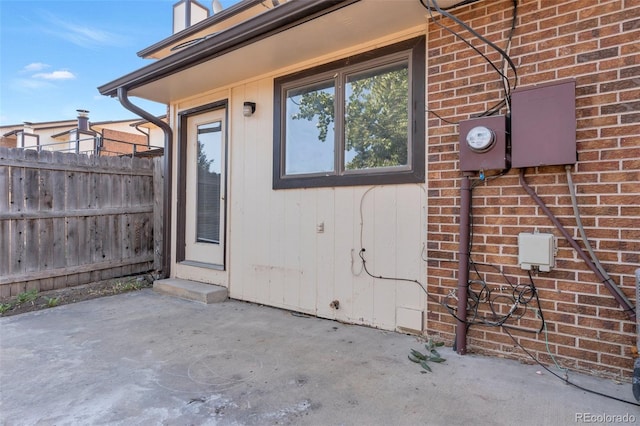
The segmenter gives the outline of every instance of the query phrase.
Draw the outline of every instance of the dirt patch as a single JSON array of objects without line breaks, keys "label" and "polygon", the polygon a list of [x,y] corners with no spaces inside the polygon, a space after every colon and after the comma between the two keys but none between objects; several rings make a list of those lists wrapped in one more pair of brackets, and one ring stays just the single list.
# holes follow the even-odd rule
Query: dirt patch
[{"label": "dirt patch", "polygon": [[9,316],[63,305],[108,296],[129,292],[152,287],[153,283],[153,278],[148,274],[144,274],[101,281],[83,285],[54,290],[39,292],[34,290],[25,292],[16,296],[0,298],[0,316]]}]

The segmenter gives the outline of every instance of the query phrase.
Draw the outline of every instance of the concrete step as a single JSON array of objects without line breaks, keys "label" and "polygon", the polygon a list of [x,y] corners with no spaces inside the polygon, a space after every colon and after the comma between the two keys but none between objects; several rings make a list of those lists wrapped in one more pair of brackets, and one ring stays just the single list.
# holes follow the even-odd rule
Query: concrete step
[{"label": "concrete step", "polygon": [[158,293],[208,304],[222,302],[228,299],[228,289],[221,286],[176,278],[169,278],[155,281],[152,288]]}]

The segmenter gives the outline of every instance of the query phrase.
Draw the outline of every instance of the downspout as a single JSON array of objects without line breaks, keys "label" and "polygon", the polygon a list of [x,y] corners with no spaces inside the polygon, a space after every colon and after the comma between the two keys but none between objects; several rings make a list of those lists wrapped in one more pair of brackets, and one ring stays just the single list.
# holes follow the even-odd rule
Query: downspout
[{"label": "downspout", "polygon": [[163,166],[164,170],[163,189],[163,251],[162,274],[163,278],[170,277],[171,255],[171,238],[166,236],[169,232],[171,223],[171,193],[172,171],[171,167],[172,163],[172,145],[173,133],[170,126],[150,113],[131,103],[127,96],[127,90],[123,87],[118,87],[117,92],[118,98],[123,107],[144,119],[156,125],[164,131],[164,155]]},{"label": "downspout", "polygon": [[470,178],[471,174],[464,172],[461,184],[459,223],[459,247],[458,290],[457,295],[458,299],[457,308],[457,321],[456,330],[455,349],[458,354],[463,355],[467,352],[466,330],[467,304],[469,273],[469,251],[470,229],[471,189]]},{"label": "downspout", "polygon": [[613,296],[622,308],[627,314],[631,320],[636,320],[636,316],[635,309],[628,299],[622,293],[617,291],[610,282],[601,272],[585,252],[572,237],[532,188],[527,183],[525,179],[525,169],[521,168],[519,176],[520,184],[548,217],[585,263],[593,272],[601,283],[604,284],[607,289]]}]

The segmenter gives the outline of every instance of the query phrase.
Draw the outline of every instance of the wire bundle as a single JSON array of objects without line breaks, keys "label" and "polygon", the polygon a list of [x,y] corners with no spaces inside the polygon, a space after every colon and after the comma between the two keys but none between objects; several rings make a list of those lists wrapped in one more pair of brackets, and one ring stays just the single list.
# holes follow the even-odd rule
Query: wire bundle
[{"label": "wire bundle", "polygon": [[[495,115],[505,106],[510,110],[511,104],[511,92],[517,87],[518,77],[517,67],[511,58],[508,52],[510,48],[513,35],[515,31],[517,20],[517,0],[513,0],[513,12],[511,25],[505,49],[501,48],[480,34],[463,21],[439,6],[436,0],[419,0],[422,6],[428,11],[429,15],[433,22],[462,41],[484,59],[489,65],[500,77],[502,81],[505,94],[502,100],[476,116],[481,117]],[[475,46],[466,38],[451,28],[443,24],[432,15],[435,9],[439,14],[452,20],[491,48],[499,54],[502,62],[499,67],[492,61],[479,48]],[[450,124],[459,124],[456,122],[448,121],[431,110],[427,111],[431,113],[443,121]],[[507,72],[507,68],[511,69],[513,74],[512,78],[508,77]],[[458,5],[468,4],[477,0],[467,0]]]}]

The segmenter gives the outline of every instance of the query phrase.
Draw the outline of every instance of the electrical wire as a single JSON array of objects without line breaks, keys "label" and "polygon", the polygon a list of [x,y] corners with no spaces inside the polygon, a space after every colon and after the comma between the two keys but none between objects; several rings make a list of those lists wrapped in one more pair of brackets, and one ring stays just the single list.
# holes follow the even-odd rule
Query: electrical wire
[{"label": "electrical wire", "polygon": [[[432,13],[433,9],[424,1],[431,2],[438,13],[452,20],[468,31],[474,36],[489,46],[501,55],[502,59],[507,62],[514,75],[514,83],[512,88],[509,83],[506,88],[505,99],[508,105],[510,102],[510,94],[511,90],[515,89],[517,85],[518,77],[517,69],[514,63],[508,54],[498,46],[477,32],[464,22],[452,14],[443,9],[438,6],[437,0],[418,0],[428,11],[432,20],[438,25],[450,33],[473,49],[477,53],[504,79],[510,80],[489,58],[470,42],[457,32],[435,20]],[[515,29],[517,10],[517,0],[514,0],[514,9],[512,23],[512,31]],[[513,32],[510,32],[510,37],[512,36]],[[510,45],[510,39],[508,44]]]},{"label": "electrical wire", "polygon": [[[539,333],[543,330],[544,324],[538,293],[532,277],[529,272],[529,283],[514,285],[499,267],[494,265],[475,262],[472,257],[474,228],[473,213],[473,203],[470,203],[470,233],[468,250],[469,268],[474,271],[478,279],[470,281],[468,288],[468,296],[470,300],[468,307],[471,319],[464,322],[469,325],[481,325],[497,327],[501,326],[529,333]],[[533,330],[515,326],[507,322],[512,321],[517,321],[523,318],[530,309],[529,304],[535,301],[535,310],[540,313],[541,324],[539,329]],[[495,269],[502,277],[506,286],[494,289],[487,283],[478,269],[479,265],[485,266]],[[472,191],[482,183],[486,183],[506,174],[510,169],[506,169],[494,175],[476,180],[470,185],[471,199],[473,200]],[[504,304],[511,305],[506,314],[499,314],[499,307]],[[492,316],[481,315],[480,310],[483,306],[487,306]],[[499,289],[500,294],[493,294]],[[445,300],[445,305],[450,305]]]},{"label": "electrical wire", "polygon": [[427,110],[427,112],[432,114],[442,121],[449,124],[456,125],[460,123],[448,120],[444,118],[434,111],[432,110]]},{"label": "electrical wire", "polygon": [[593,263],[602,275],[604,278],[603,283],[607,281],[611,284],[611,288],[623,299],[627,302],[629,306],[634,306],[620,289],[604,268],[595,253],[587,237],[586,232],[582,223],[580,212],[577,201],[576,192],[573,182],[571,172],[571,165],[566,165],[565,167],[567,179],[567,183],[569,188],[576,224],[580,233],[583,243],[591,258]]},{"label": "electrical wire", "polygon": [[625,403],[636,406],[640,406],[640,404],[629,401],[610,395],[605,394],[594,390],[586,388],[573,382],[569,381],[567,372],[565,372],[566,378],[564,378],[559,375],[542,363],[521,344],[519,342],[509,331],[507,328],[504,330],[518,347],[526,353],[531,359],[548,372],[554,376],[561,380],[567,384],[575,387],[583,391],[593,394],[611,399],[620,402]]},{"label": "electrical wire", "polygon": [[[354,275],[359,275],[363,271],[372,278],[382,280],[408,282],[417,284],[429,300],[445,308],[451,316],[469,326],[473,325],[504,326],[521,331],[537,333],[542,330],[542,325],[538,331],[518,327],[506,323],[511,320],[519,320],[529,311],[528,304],[535,299],[537,306],[537,311],[541,313],[540,303],[532,277],[530,275],[530,284],[524,284],[514,285],[499,268],[493,265],[488,265],[499,271],[509,286],[510,294],[501,293],[494,297],[490,287],[482,278],[474,262],[474,268],[480,280],[473,281],[481,287],[478,291],[468,290],[468,298],[473,301],[466,307],[473,312],[473,320],[461,320],[457,314],[457,308],[446,302],[453,295],[447,295],[444,302],[431,295],[424,285],[417,279],[379,275],[369,269],[365,255],[366,250],[364,246],[364,201],[367,196],[377,186],[372,186],[365,191],[361,198],[359,207],[360,221],[360,230],[359,234],[360,246],[359,255],[362,264],[361,270],[356,273],[353,263],[353,250],[351,270]],[[504,298],[511,304],[507,314],[500,316],[498,306]],[[483,304],[487,305],[492,314],[491,318],[478,314]],[[423,260],[424,246],[421,250],[421,257]],[[544,318],[540,317],[542,324],[544,324]]]},{"label": "electrical wire", "polygon": [[[521,350],[540,366],[554,376],[566,383],[583,391],[631,405],[640,406],[639,404],[586,388],[570,381],[568,375],[568,369],[561,368],[552,354],[549,348],[546,322],[544,318],[540,303],[539,296],[530,271],[528,270],[529,284],[514,285],[499,267],[493,265],[473,262],[469,256],[470,261],[477,275],[481,278],[477,265],[482,265],[495,268],[512,290],[511,296],[501,294],[500,298],[506,298],[513,303],[507,314],[501,317],[497,315],[496,309],[492,306],[491,289],[483,279],[472,280],[472,283],[481,284],[481,289],[477,292],[471,292],[470,298],[478,303],[472,307],[474,320],[462,321],[458,316],[455,308],[439,300],[429,293],[425,286],[419,281],[415,279],[377,275],[369,270],[364,254],[367,250],[363,247],[364,221],[363,207],[364,199],[369,192],[375,188],[374,186],[365,191],[360,202],[360,240],[361,246],[359,254],[362,264],[362,271],[374,279],[415,283],[431,301],[445,308],[453,318],[466,324],[467,330],[471,325],[480,324],[490,326],[501,327]],[[511,334],[510,330],[535,333],[545,332],[545,344],[547,350],[557,368],[564,372],[565,378],[559,375],[543,364],[530,352]],[[510,325],[506,322],[513,318],[519,319],[523,317],[525,312],[518,315],[514,313],[521,307],[526,311],[528,303],[535,300],[537,306],[536,313],[541,322],[540,330],[532,330]],[[480,302],[488,302],[491,311],[495,318],[491,321],[477,314],[477,308]],[[470,239],[469,252],[471,253],[472,244]],[[446,298],[452,296],[447,294]]]},{"label": "electrical wire", "polygon": [[[477,117],[496,115],[504,106],[509,111],[511,107],[511,91],[517,87],[518,81],[517,67],[509,55],[511,45],[517,22],[517,0],[513,0],[513,11],[511,25],[509,32],[505,49],[502,49],[492,42],[474,30],[468,25],[449,12],[444,8],[439,7],[437,0],[419,0],[420,4],[427,10],[432,21],[445,30],[450,33],[463,42],[483,58],[496,72],[500,76],[505,93],[505,97],[499,102],[486,110]],[[468,40],[454,30],[443,24],[432,15],[434,10],[443,16],[447,17],[452,20],[500,54],[502,63],[500,69],[482,52]],[[432,110],[426,110],[448,124],[459,124],[456,122],[446,120]],[[507,74],[507,68],[511,68],[513,72],[513,86]],[[476,0],[469,0],[456,5],[459,6],[472,3]]]},{"label": "electrical wire", "polygon": [[[539,365],[551,374],[566,383],[586,392],[636,406],[640,405],[635,403],[583,387],[569,380],[568,369],[564,369],[560,366],[549,348],[548,340],[547,325],[543,315],[538,294],[534,282],[531,271],[527,271],[531,287],[529,290],[525,284],[521,291],[512,295],[516,301],[523,301],[525,306],[535,298],[537,306],[536,311],[541,322],[541,326],[539,330],[535,331],[517,328],[506,323],[506,320],[499,318],[492,323],[484,325],[500,325],[501,327],[520,349]],[[511,334],[510,330],[515,330],[533,332],[537,334],[544,331],[546,349],[557,368],[563,372],[565,377],[559,375],[542,363],[530,352]],[[490,302],[491,300],[491,290],[481,278],[476,265],[485,265],[494,268],[500,272],[504,280],[513,288],[514,286],[498,267],[488,264],[481,264],[474,262],[470,254],[469,260],[475,272],[479,276],[480,280],[472,280],[474,284],[482,283],[481,292],[475,291],[475,299]],[[470,221],[471,227],[471,236],[469,242],[469,253],[472,252],[473,219],[472,212],[473,205],[471,205],[471,217]],[[471,185],[471,190],[480,184],[480,180]],[[513,314],[513,309],[510,309],[509,314]],[[490,311],[494,312],[493,307]]]},{"label": "electrical wire", "polygon": [[549,344],[547,325],[548,324],[544,323],[544,327],[545,347],[547,352],[550,357],[554,363],[557,369],[563,372],[565,375],[564,379],[568,381],[568,372],[569,370],[560,366],[550,349]]}]

